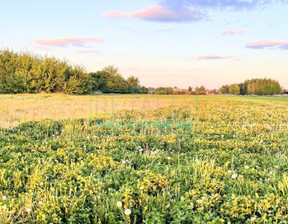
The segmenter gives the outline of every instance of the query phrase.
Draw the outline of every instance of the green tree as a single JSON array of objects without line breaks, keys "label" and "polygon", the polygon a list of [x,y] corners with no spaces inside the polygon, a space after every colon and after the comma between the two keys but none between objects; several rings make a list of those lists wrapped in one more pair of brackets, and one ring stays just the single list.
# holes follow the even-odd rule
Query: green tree
[{"label": "green tree", "polygon": [[233,84],[231,85],[230,85],[229,89],[229,93],[235,95],[239,95],[240,93],[240,88],[238,84]]},{"label": "green tree", "polygon": [[219,91],[222,95],[223,94],[228,94],[229,92],[229,87],[231,86],[227,85],[225,85],[223,86],[219,89]]}]

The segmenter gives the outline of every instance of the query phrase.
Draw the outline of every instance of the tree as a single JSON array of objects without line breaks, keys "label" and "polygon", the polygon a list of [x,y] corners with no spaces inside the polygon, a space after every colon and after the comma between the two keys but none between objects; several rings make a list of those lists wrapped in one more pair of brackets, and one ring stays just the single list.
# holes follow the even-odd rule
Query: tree
[{"label": "tree", "polygon": [[206,95],[206,89],[203,85],[200,87],[196,87],[196,93],[197,91],[199,95]]},{"label": "tree", "polygon": [[58,60],[52,57],[39,57],[26,53],[17,53],[7,50],[2,50],[0,53],[0,93],[38,93],[43,91],[49,93],[58,92],[62,92],[70,94],[81,94],[88,93],[91,87],[90,83],[89,74],[85,73],[84,69],[78,66],[72,66],[67,62]]},{"label": "tree", "polygon": [[107,66],[102,69],[103,72],[107,72],[108,73],[112,76],[120,75],[119,74],[119,69],[117,67],[113,66],[109,65],[111,66]]},{"label": "tree", "polygon": [[229,93],[235,95],[239,95],[240,93],[240,88],[238,84],[233,84],[231,85],[230,85],[229,89]]},{"label": "tree", "polygon": [[223,94],[228,94],[229,92],[229,87],[231,86],[227,85],[225,85],[223,86],[219,89],[219,91],[222,95]]},{"label": "tree", "polygon": [[280,94],[282,89],[278,81],[264,78],[265,79],[256,79],[246,80],[243,85],[241,89],[241,94],[245,95],[249,95],[253,94],[258,95],[269,95]]},{"label": "tree", "polygon": [[138,78],[134,76],[131,76],[127,78],[127,82],[132,86],[135,87],[139,87],[140,86],[140,82]]}]

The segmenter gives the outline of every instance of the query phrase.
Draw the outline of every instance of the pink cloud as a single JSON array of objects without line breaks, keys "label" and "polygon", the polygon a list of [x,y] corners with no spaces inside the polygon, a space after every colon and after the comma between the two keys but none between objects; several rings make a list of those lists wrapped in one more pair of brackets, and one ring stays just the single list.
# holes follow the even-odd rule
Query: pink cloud
[{"label": "pink cloud", "polygon": [[126,13],[124,12],[114,11],[102,13],[102,16],[108,17],[125,18],[138,18],[142,19],[147,20],[162,22],[189,22],[196,21],[202,19],[202,15],[200,13],[190,10],[186,9],[182,9],[176,10],[168,9],[158,6],[153,6],[146,9],[134,12],[130,12]]},{"label": "pink cloud", "polygon": [[81,50],[77,51],[77,53],[84,54],[97,53],[101,53],[99,51],[95,50]]},{"label": "pink cloud", "polygon": [[230,35],[243,33],[249,31],[246,29],[242,29],[244,30],[229,30],[222,32],[222,35]]},{"label": "pink cloud", "polygon": [[63,38],[65,39],[61,39],[43,40],[36,40],[34,41],[35,43],[47,46],[61,47],[74,46],[82,47],[87,43],[93,43],[97,42],[97,43],[105,41],[103,39],[95,38]]},{"label": "pink cloud", "polygon": [[263,40],[261,41],[248,43],[246,46],[248,48],[252,48],[259,49],[268,48],[279,49],[288,50],[288,42],[273,41],[267,40]]},{"label": "pink cloud", "polygon": [[219,60],[232,59],[234,61],[239,61],[239,59],[237,57],[233,56],[229,56],[213,55],[201,55],[193,59],[196,60]]}]

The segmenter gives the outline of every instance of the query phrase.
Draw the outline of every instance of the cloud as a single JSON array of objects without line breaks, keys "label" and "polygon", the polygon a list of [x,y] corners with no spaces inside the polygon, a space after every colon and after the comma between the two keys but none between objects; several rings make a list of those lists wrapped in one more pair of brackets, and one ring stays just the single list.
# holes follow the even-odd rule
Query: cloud
[{"label": "cloud", "polygon": [[173,22],[177,23],[186,22],[190,22],[197,21],[202,19],[202,14],[198,12],[188,9],[182,9],[174,10],[166,8],[159,6],[153,6],[146,9],[138,11],[125,13],[127,12],[114,11],[102,13],[102,16],[108,17],[123,18],[137,18],[145,20],[155,21],[162,22]]},{"label": "cloud", "polygon": [[81,50],[77,51],[77,53],[82,54],[91,54],[95,53],[99,54],[100,52],[96,50],[91,50],[93,49],[89,50]]},{"label": "cloud", "polygon": [[86,43],[93,43],[97,42],[97,43],[105,41],[103,39],[95,38],[63,38],[65,39],[61,39],[43,40],[35,40],[34,42],[41,45],[56,47],[64,47],[71,46],[84,47]]},{"label": "cloud", "polygon": [[248,43],[246,46],[248,48],[261,49],[268,48],[277,49],[288,50],[288,42],[273,41],[267,40],[263,40],[261,41]]},{"label": "cloud", "polygon": [[232,59],[234,61],[239,61],[239,59],[237,57],[233,56],[229,56],[213,55],[202,55],[198,56],[192,59],[197,60],[221,60]]},{"label": "cloud", "polygon": [[222,31],[222,35],[230,35],[243,33],[249,31],[246,29],[242,29],[244,30],[227,30],[223,32]]},{"label": "cloud", "polygon": [[198,8],[215,8],[222,9],[226,8],[235,9],[250,9],[258,7],[265,6],[269,4],[278,3],[287,3],[287,0],[161,0],[159,3],[164,6],[170,8],[174,9],[185,8],[191,8],[189,7]]}]

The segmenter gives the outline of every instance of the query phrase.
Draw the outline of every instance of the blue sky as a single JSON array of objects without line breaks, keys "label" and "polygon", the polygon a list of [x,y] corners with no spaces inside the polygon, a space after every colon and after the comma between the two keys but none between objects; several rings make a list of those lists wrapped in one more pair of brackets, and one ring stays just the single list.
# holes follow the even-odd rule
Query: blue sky
[{"label": "blue sky", "polygon": [[1,1],[0,25],[1,23],[0,47],[13,49],[15,51],[27,51],[40,55],[46,55],[68,60],[74,64],[79,64],[85,67],[87,71],[97,71],[108,65],[115,65],[125,77],[132,75],[138,76],[142,84],[149,86],[176,86],[181,88],[194,87],[204,85],[209,88],[217,88],[224,84],[237,83],[252,78],[273,78],[279,80],[283,87],[288,88],[288,0],[150,0],[135,1],[131,0],[120,1],[112,0],[85,0],[79,1],[57,0],[44,1],[26,0]]}]

